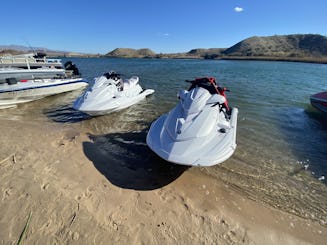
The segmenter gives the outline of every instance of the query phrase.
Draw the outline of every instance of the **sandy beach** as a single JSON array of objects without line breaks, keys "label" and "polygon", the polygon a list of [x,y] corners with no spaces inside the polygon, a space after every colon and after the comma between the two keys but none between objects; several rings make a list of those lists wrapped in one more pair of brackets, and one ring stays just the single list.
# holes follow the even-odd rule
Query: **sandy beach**
[{"label": "sandy beach", "polygon": [[[234,188],[202,174],[197,168],[172,168],[167,165],[168,173],[162,173],[158,179],[152,178],[161,169],[131,167],[121,168],[115,167],[115,162],[109,163],[104,149],[97,147],[96,140],[76,124],[63,124],[59,126],[52,123],[41,123],[37,121],[16,121],[3,119],[1,123],[0,177],[1,181],[0,206],[0,244],[16,244],[30,215],[28,226],[22,241],[25,244],[325,244],[327,237],[327,227],[248,199]],[[101,164],[112,166],[104,171],[101,170]]]}]

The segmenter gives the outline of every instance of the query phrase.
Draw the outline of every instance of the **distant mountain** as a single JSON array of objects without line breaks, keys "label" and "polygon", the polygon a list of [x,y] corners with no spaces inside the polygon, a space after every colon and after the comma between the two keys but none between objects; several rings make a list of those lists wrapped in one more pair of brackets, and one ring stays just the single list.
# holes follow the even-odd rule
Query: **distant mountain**
[{"label": "distant mountain", "polygon": [[35,53],[40,52],[45,53],[50,57],[58,57],[60,56],[65,57],[95,57],[100,55],[98,54],[88,54],[75,52],[63,51],[53,50],[45,48],[39,47],[28,47],[21,45],[0,45],[0,56],[9,55],[14,55],[26,53]]},{"label": "distant mountain", "polygon": [[112,57],[133,58],[198,58],[216,58],[225,49],[220,48],[216,48],[204,49],[203,48],[193,49],[188,52],[180,53],[165,53],[167,54],[161,53],[157,54],[151,50],[146,48],[142,49],[122,48],[117,48],[104,55],[106,57]]},{"label": "distant mountain", "polygon": [[69,53],[65,51],[63,51],[53,50],[41,47],[29,47],[21,45],[0,45],[0,50],[14,50],[22,52],[52,52]]},{"label": "distant mountain", "polygon": [[1,49],[0,47],[0,56],[12,55],[16,55],[24,53],[26,53],[26,52],[13,49]]},{"label": "distant mountain", "polygon": [[248,38],[228,48],[213,48],[205,49],[201,48],[193,49],[188,52],[174,53],[161,53],[157,54],[150,49],[146,48],[141,49],[125,48],[117,48],[104,55],[96,54],[91,54],[75,53],[63,51],[56,51],[43,48],[33,48],[33,49],[23,46],[16,45],[0,46],[0,55],[3,55],[7,53],[16,54],[22,52],[26,52],[39,51],[47,53],[51,57],[57,56],[78,57],[111,57],[134,58],[180,58],[203,59],[237,59],[272,60],[300,61],[311,62],[327,63],[327,37],[325,36],[314,34],[296,34],[292,35],[280,35],[261,37],[256,36]]},{"label": "distant mountain", "polygon": [[135,57],[142,58],[146,57],[151,58],[185,58],[220,59],[253,59],[276,60],[305,61],[327,63],[327,37],[325,36],[313,34],[296,34],[294,35],[279,35],[263,37],[254,36],[246,39],[228,48],[215,48],[205,49],[201,48],[193,49],[186,53],[156,54],[152,51],[148,49],[137,50],[128,48],[118,48],[104,55],[108,57]]},{"label": "distant mountain", "polygon": [[24,52],[29,52],[34,49],[34,50],[38,49],[42,49],[43,48],[29,47],[21,45],[0,45],[0,50],[14,50]]},{"label": "distant mountain", "polygon": [[104,55],[106,57],[114,57],[133,58],[140,58],[155,57],[156,53],[149,49],[143,48],[145,49],[141,49],[123,48],[117,48],[112,51]]},{"label": "distant mountain", "polygon": [[222,52],[223,55],[230,56],[255,57],[297,57],[301,58],[308,57],[314,57],[318,58],[327,56],[327,38],[326,36],[310,34],[299,34],[295,35],[280,35],[264,37],[259,37],[255,36],[244,40],[236,44]]}]

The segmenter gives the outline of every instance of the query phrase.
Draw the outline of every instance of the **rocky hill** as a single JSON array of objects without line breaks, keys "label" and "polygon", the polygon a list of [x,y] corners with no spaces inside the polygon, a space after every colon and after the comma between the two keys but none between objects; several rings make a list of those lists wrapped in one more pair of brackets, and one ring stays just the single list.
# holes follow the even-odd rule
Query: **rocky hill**
[{"label": "rocky hill", "polygon": [[157,54],[153,57],[156,58],[175,58],[194,59],[212,59],[216,58],[221,55],[222,51],[226,50],[223,48],[211,48],[207,49],[201,48],[196,48],[198,49],[193,49],[188,52],[178,53],[172,53],[162,54],[164,53]]},{"label": "rocky hill", "polygon": [[236,44],[222,52],[223,55],[230,56],[253,57],[297,57],[301,58],[308,57],[314,57],[318,58],[327,56],[327,36],[308,34],[299,34],[297,35],[289,35],[261,37],[251,37],[240,42]]},{"label": "rocky hill", "polygon": [[104,55],[106,57],[114,57],[133,58],[151,58],[156,56],[156,53],[149,49],[143,48],[145,49],[141,49],[123,48],[117,48],[112,51]]},{"label": "rocky hill", "polygon": [[190,57],[191,55],[207,59],[213,59],[219,57],[225,49],[223,48],[213,48],[205,49],[199,48],[197,49],[193,49],[191,50],[187,53]]},{"label": "rocky hill", "polygon": [[325,36],[312,34],[296,34],[294,35],[279,35],[263,37],[254,36],[246,39],[226,49],[224,48],[216,48],[204,49],[202,48],[194,49],[184,53],[156,54],[152,51],[148,49],[137,50],[124,48],[124,49],[119,48],[112,51],[104,56],[113,57],[162,58],[185,58],[208,59],[248,59],[271,60],[280,60],[301,61],[318,62],[327,63],[327,37]]}]

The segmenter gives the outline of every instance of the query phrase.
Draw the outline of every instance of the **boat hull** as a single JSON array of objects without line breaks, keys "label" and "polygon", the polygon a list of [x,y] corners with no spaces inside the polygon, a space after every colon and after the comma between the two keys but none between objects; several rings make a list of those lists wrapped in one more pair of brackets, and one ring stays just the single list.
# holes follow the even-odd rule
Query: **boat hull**
[{"label": "boat hull", "polygon": [[89,84],[81,78],[75,78],[73,79],[50,79],[45,82],[44,80],[35,81],[31,81],[24,83],[18,83],[13,85],[3,84],[0,87],[0,109],[2,109],[16,106],[17,104],[24,103],[44,98],[45,97],[53,95],[71,91],[86,87]]},{"label": "boat hull", "polygon": [[18,80],[28,79],[47,78],[60,77],[64,77],[65,75],[65,70],[63,69],[48,69],[42,68],[44,69],[0,69],[0,82],[3,81],[4,83],[6,79],[11,78],[15,78]]},{"label": "boat hull", "polygon": [[327,90],[326,92],[322,92],[312,95],[310,98],[311,105],[320,111],[327,114]]}]

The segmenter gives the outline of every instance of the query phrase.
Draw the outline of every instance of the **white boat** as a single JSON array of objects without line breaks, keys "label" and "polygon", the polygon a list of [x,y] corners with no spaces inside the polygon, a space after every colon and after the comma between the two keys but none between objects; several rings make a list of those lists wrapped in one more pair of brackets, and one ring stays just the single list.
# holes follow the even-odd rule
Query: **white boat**
[{"label": "white boat", "polygon": [[167,161],[177,164],[192,166],[211,166],[223,162],[232,156],[236,148],[236,136],[238,108],[229,108],[227,102],[225,93],[226,89],[217,87],[214,78],[200,78],[192,81],[192,85],[188,91],[182,90],[178,93],[179,103],[167,114],[163,115],[153,122],[147,135],[146,141],[149,147],[159,156]]},{"label": "white boat", "polygon": [[0,83],[0,109],[14,107],[18,104],[32,101],[40,99],[48,96],[71,91],[85,87],[89,84],[81,78],[75,78],[53,79],[42,79],[22,80],[18,81],[14,78],[10,78],[12,79],[8,79],[6,83]]},{"label": "white boat", "polygon": [[147,96],[155,92],[153,89],[149,89],[143,90],[139,83],[139,78],[136,76],[134,76],[129,79],[122,79],[119,74],[114,72],[110,72],[105,74],[102,76],[95,78],[93,82],[89,87],[74,103],[73,108],[77,110],[81,111],[92,116],[97,116],[106,114],[126,108],[137,103],[142,100]]},{"label": "white boat", "polygon": [[71,62],[67,62],[63,65],[60,59],[48,59],[45,54],[41,53],[34,54],[26,54],[0,57],[0,83],[2,83],[11,78],[22,79],[48,78],[62,78],[71,77],[76,75],[80,75],[78,70],[75,65]]}]

